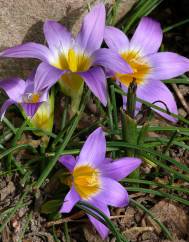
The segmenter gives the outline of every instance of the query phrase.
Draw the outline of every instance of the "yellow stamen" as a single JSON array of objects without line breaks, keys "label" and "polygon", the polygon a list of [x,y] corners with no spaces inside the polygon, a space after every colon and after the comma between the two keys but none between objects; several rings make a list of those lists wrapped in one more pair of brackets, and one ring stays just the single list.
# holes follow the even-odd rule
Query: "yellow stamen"
[{"label": "yellow stamen", "polygon": [[39,102],[40,96],[40,94],[38,93],[29,93],[23,96],[23,101],[26,103],[35,103]]},{"label": "yellow stamen", "polygon": [[75,188],[78,193],[82,199],[88,199],[92,196],[96,194],[100,189],[100,178],[98,170],[97,170],[93,168],[88,165],[84,165],[76,168],[73,173],[73,180]]},{"label": "yellow stamen", "polygon": [[150,72],[150,66],[146,59],[140,57],[138,53],[139,52],[132,51],[128,51],[126,52],[122,52],[121,55],[124,60],[130,65],[133,71],[133,73],[131,74],[126,74],[116,73],[116,78],[121,82],[128,87],[132,81],[134,77],[136,79],[136,83],[139,85],[143,83],[145,78]]},{"label": "yellow stamen", "polygon": [[83,53],[78,53],[72,48],[70,48],[67,53],[61,53],[55,63],[52,63],[54,66],[60,69],[65,70],[69,70],[73,72],[84,71],[88,70],[89,69],[91,65],[91,61],[90,57]]},{"label": "yellow stamen", "polygon": [[77,63],[78,59],[77,61],[77,56],[74,50],[72,49],[70,49],[68,53],[68,62],[69,68],[72,72],[76,72],[77,70]]}]

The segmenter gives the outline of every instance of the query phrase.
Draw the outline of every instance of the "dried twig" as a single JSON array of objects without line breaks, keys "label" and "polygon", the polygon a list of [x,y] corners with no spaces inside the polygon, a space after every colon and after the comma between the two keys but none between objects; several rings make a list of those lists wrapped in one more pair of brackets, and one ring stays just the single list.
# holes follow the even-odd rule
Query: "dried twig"
[{"label": "dried twig", "polygon": [[176,94],[184,108],[189,115],[189,107],[186,101],[185,100],[185,99],[179,89],[175,83],[173,84],[171,84]]},{"label": "dried twig", "polygon": [[54,221],[51,221],[45,224],[47,225],[44,226],[49,227],[50,227],[54,225],[58,225],[66,222],[72,222],[70,221],[78,219],[85,215],[86,214],[82,211],[81,211],[79,212],[78,212],[68,217]]}]

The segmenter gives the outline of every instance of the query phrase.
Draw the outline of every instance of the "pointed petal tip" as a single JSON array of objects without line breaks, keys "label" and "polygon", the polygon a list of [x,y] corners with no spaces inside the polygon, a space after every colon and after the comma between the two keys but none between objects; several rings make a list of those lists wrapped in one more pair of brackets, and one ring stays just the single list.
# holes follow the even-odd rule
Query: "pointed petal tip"
[{"label": "pointed petal tip", "polygon": [[[176,122],[177,120],[178,110],[176,102],[174,97],[172,93],[166,85],[162,82],[158,80],[153,79],[149,79],[147,84],[142,88],[138,88],[137,92],[137,96],[142,99],[157,106],[158,107],[166,111],[166,113],[159,110],[155,108],[152,108],[153,110],[163,117],[172,122]],[[162,77],[161,75],[161,70],[159,76],[161,76],[163,80],[167,78],[163,78],[163,75],[170,75],[170,71],[168,74],[168,67],[167,70],[166,71],[164,67],[165,72],[163,71],[162,70]],[[173,66],[173,61],[169,60],[169,61]],[[171,113],[175,114],[175,117],[169,114]],[[170,64],[167,63],[167,68]],[[184,70],[178,70],[179,72]],[[159,68],[158,72],[161,69]],[[175,72],[175,68],[173,71]],[[172,72],[172,67],[171,70]]]},{"label": "pointed petal tip", "polygon": [[167,117],[168,120],[174,123],[177,123],[178,121],[178,119],[171,116],[169,117],[171,118]]},{"label": "pointed petal tip", "polygon": [[188,68],[188,70],[187,70],[189,73],[189,59],[183,56],[183,60],[187,66]]},{"label": "pointed petal tip", "polygon": [[0,52],[0,57],[6,57],[6,52],[10,49],[8,48]]},{"label": "pointed petal tip", "polygon": [[52,53],[57,53],[57,50],[61,50],[62,48],[69,49],[70,45],[71,45],[72,39],[71,33],[67,30],[67,28],[60,23],[54,20],[50,19],[49,19],[47,20],[46,20],[43,26],[43,31],[48,45],[51,50]]},{"label": "pointed petal tip", "polygon": [[0,122],[2,122],[5,114],[5,112],[2,112],[0,109]]},{"label": "pointed petal tip", "polygon": [[87,138],[80,152],[78,161],[77,162],[76,166],[78,166],[82,164],[89,164],[95,167],[98,167],[105,158],[106,148],[106,142],[105,135],[101,127],[93,131]]},{"label": "pointed petal tip", "polygon": [[103,11],[105,14],[105,6],[102,2],[97,4],[91,9],[91,11],[95,10],[99,11]]},{"label": "pointed petal tip", "polygon": [[64,213],[68,213],[72,210],[66,208],[64,205],[64,202],[59,211],[59,213],[63,214]]},{"label": "pointed petal tip", "polygon": [[136,167],[140,166],[142,162],[142,160],[138,158],[133,158],[134,164],[135,162]]},{"label": "pointed petal tip", "polygon": [[[106,226],[96,219],[90,215],[88,214],[89,219],[93,225],[96,229],[99,234],[103,240],[108,236],[109,230]],[[107,217],[110,217],[110,212],[107,205],[102,202],[102,200],[95,200],[97,199],[90,201],[91,204],[102,211]]]},{"label": "pointed petal tip", "polygon": [[109,230],[107,229],[102,230],[104,231],[98,231],[102,239],[105,240],[107,237],[109,233]]},{"label": "pointed petal tip", "polygon": [[129,202],[129,196],[126,190],[126,194],[125,198],[120,205],[120,207],[124,207],[128,206]]},{"label": "pointed petal tip", "polygon": [[103,138],[104,140],[105,136],[104,132],[102,128],[103,127],[100,127],[98,128],[91,133],[88,138],[91,137],[98,139],[99,139]]},{"label": "pointed petal tip", "polygon": [[149,21],[157,23],[159,25],[161,25],[160,22],[153,18],[147,16],[143,16],[141,19],[141,21]]},{"label": "pointed petal tip", "polygon": [[107,105],[107,99],[102,102],[102,103],[105,108]]},{"label": "pointed petal tip", "polygon": [[70,172],[72,172],[76,164],[76,160],[74,156],[70,155],[62,155],[64,156],[60,156],[58,160],[60,164],[67,168]]},{"label": "pointed petal tip", "polygon": [[59,213],[69,213],[71,211],[66,210],[64,206],[64,203],[59,211]]},{"label": "pointed petal tip", "polygon": [[105,107],[107,104],[107,80],[104,72],[102,68],[100,67],[93,67],[88,71],[80,73],[81,78],[82,77],[86,84],[92,92],[99,100]]},{"label": "pointed petal tip", "polygon": [[[150,78],[152,79],[159,80],[164,80],[173,78],[183,74],[189,71],[189,59],[176,53],[172,52],[166,52],[168,51],[164,52],[160,52],[150,55],[149,56],[149,61],[153,68],[153,72],[150,74]],[[171,62],[171,66],[170,64]]]},{"label": "pointed petal tip", "polygon": [[1,52],[1,56],[3,57],[22,58],[35,58],[41,60],[45,62],[49,62],[49,60],[52,55],[48,48],[44,45],[32,42],[29,42],[25,43],[8,48]]},{"label": "pointed petal tip", "polygon": [[129,40],[125,33],[118,29],[118,28],[111,26],[107,26],[105,27],[104,36],[104,40],[107,45],[110,49],[117,51],[115,52],[119,52],[126,51],[129,47]]},{"label": "pointed petal tip", "polygon": [[97,128],[94,132],[98,132],[96,131],[103,133],[103,131],[102,127]]},{"label": "pointed petal tip", "polygon": [[103,41],[104,32],[105,24],[105,14],[106,16],[105,10],[105,6],[101,3],[102,4],[98,4],[91,8],[91,9],[84,17],[81,29],[78,34],[76,38],[76,45],[80,47],[81,49],[87,51],[89,55],[90,54],[94,52],[95,50],[99,49]]},{"label": "pointed petal tip", "polygon": [[62,205],[59,211],[59,213],[64,213],[64,206]]},{"label": "pointed petal tip", "polygon": [[60,213],[68,213],[72,210],[76,203],[80,200],[80,196],[79,195],[76,191],[73,185],[70,190],[67,194],[62,205],[61,210],[60,208]]},{"label": "pointed petal tip", "polygon": [[91,136],[94,135],[92,136],[96,136],[100,137],[100,136],[104,138],[105,136],[104,132],[102,128],[103,127],[100,127],[96,129],[96,131],[95,129],[91,135]]},{"label": "pointed petal tip", "polygon": [[[177,123],[178,122],[178,118],[172,116],[166,113],[160,112],[158,114],[163,117],[169,121],[173,123]],[[177,115],[178,115],[178,111],[177,113],[173,113]],[[154,111],[156,111],[155,108]]]},{"label": "pointed petal tip", "polygon": [[2,122],[3,119],[7,110],[9,107],[10,106],[13,104],[15,104],[15,101],[10,99],[7,99],[3,104],[0,110],[0,121]]},{"label": "pointed petal tip", "polygon": [[139,52],[141,56],[145,56],[154,53],[156,53],[160,47],[163,37],[163,32],[161,26],[159,22],[151,18],[147,17],[143,17],[140,21],[131,39],[130,44],[130,48],[134,50]]},{"label": "pointed petal tip", "polygon": [[56,23],[58,22],[52,19],[46,19],[44,23],[45,24],[47,24],[53,22],[53,23],[56,22]]}]

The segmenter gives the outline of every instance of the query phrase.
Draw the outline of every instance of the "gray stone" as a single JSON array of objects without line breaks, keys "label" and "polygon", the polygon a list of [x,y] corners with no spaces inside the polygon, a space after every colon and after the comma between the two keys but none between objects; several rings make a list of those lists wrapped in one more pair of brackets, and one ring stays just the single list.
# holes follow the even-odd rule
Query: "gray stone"
[{"label": "gray stone", "polygon": [[[87,11],[87,4],[94,5],[100,1],[94,0],[81,0],[77,1],[71,0],[12,0],[7,1],[5,0],[0,0],[0,50],[19,44],[31,41],[34,41],[40,43],[44,43],[43,24],[46,19],[53,19],[59,21],[66,26],[75,33],[79,30],[81,22],[83,17]],[[0,78],[5,77],[17,75],[26,76],[33,67],[37,62],[33,61],[23,60],[0,59]],[[119,7],[118,12],[118,16],[116,20],[119,20],[132,6],[137,0],[122,0]],[[105,2],[108,10],[116,0],[107,0]]]}]

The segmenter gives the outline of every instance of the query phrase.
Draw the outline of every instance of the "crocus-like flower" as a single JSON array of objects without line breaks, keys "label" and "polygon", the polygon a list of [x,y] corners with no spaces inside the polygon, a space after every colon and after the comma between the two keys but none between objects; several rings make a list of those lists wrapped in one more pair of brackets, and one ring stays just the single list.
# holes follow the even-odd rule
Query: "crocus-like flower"
[{"label": "crocus-like flower", "polygon": [[24,110],[27,116],[32,117],[36,112],[40,105],[44,102],[48,100],[48,92],[52,85],[54,85],[58,78],[62,75],[62,71],[58,70],[58,69],[51,71],[52,67],[45,63],[41,63],[38,67],[36,71],[36,73],[32,73],[32,75],[25,81],[19,78],[12,78],[0,81],[0,88],[1,88],[5,91],[9,98],[3,105],[1,108],[0,115],[1,119],[2,119],[8,107],[13,104],[21,105],[21,106]]},{"label": "crocus-like flower", "polygon": [[[81,150],[79,157],[76,160],[72,155],[67,155],[60,157],[59,161],[71,172],[72,176],[71,188],[64,200],[64,202],[60,210],[61,213],[66,213],[70,212],[76,203],[81,200],[86,201],[98,208],[108,216],[111,216],[107,205],[111,205],[117,207],[125,207],[128,203],[128,194],[125,188],[117,182],[125,177],[133,171],[141,164],[141,160],[136,158],[132,158],[126,157],[113,161],[105,157],[106,151],[106,143],[105,136],[101,128],[98,128],[88,137],[86,141]],[[93,217],[88,215],[89,219],[103,238],[107,237],[108,229],[104,225]]]},{"label": "crocus-like flower", "polygon": [[[166,86],[161,80],[169,79],[180,75],[189,70],[189,59],[186,58],[175,53],[167,52],[157,52],[161,44],[163,35],[161,27],[159,23],[147,17],[143,17],[140,22],[133,36],[130,41],[125,34],[118,29],[113,27],[106,27],[104,39],[109,48],[119,53],[131,67],[134,73],[130,74],[122,74],[118,72],[115,74],[115,78],[120,82],[125,92],[134,77],[137,84],[137,96],[164,109],[168,108],[169,111],[176,114],[178,113],[176,103],[172,94]],[[167,114],[154,110],[169,120],[176,121],[174,118]],[[137,102],[137,109],[141,109],[141,104]]]},{"label": "crocus-like flower", "polygon": [[[100,49],[103,39],[105,26],[105,8],[103,4],[97,4],[85,17],[81,29],[75,40],[65,27],[55,21],[51,20],[46,21],[44,25],[44,34],[49,47],[35,43],[28,43],[10,48],[0,53],[0,56],[5,57],[34,58],[40,59],[42,61],[49,64],[54,68],[50,68],[51,72],[56,72],[57,69],[62,70],[64,74],[61,78],[63,85],[67,86],[71,89],[79,89],[83,81],[84,81],[94,94],[98,97],[102,104],[106,105],[107,101],[106,78],[102,67],[108,68],[116,72],[123,73],[131,73],[131,69],[127,63],[115,52],[109,49],[103,48]],[[48,67],[46,71],[49,71]]]},{"label": "crocus-like flower", "polygon": [[[54,92],[51,92],[51,94],[49,94],[48,100],[42,103],[38,109],[37,110],[35,114],[32,118],[29,123],[31,127],[39,128],[40,129],[44,131],[51,132],[53,127],[54,119]],[[35,131],[34,133],[39,136],[44,136],[44,133],[39,131]]]}]

